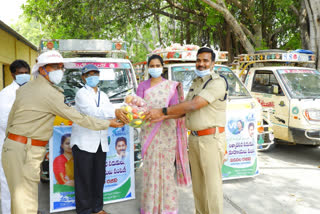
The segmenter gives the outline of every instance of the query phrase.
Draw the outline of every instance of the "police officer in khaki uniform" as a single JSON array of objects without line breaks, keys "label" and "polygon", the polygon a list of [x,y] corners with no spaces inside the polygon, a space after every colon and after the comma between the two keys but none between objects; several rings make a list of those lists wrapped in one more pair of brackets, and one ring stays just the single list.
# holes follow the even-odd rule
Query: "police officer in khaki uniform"
[{"label": "police officer in khaki uniform", "polygon": [[[39,76],[34,80],[29,82],[16,91],[16,99],[9,115],[6,133],[6,139],[3,146],[2,159],[2,163],[7,180],[11,195],[11,208],[12,214],[36,214],[38,209],[38,184],[40,180],[40,164],[44,157],[46,151],[45,147],[53,132],[53,123],[56,116],[57,115],[72,121],[84,127],[95,130],[101,130],[108,129],[109,126],[114,127],[120,127],[124,125],[122,122],[117,122],[116,119],[110,120],[101,120],[81,114],[72,107],[70,107],[64,103],[64,99],[63,90],[57,86],[63,77],[63,71],[64,61],[61,55],[55,51],[49,51],[39,55],[37,64],[32,71]],[[122,120],[123,116],[119,111],[115,113]]]},{"label": "police officer in khaki uniform", "polygon": [[213,72],[215,55],[211,48],[204,47],[199,49],[197,54],[196,69],[197,78],[195,78],[187,96],[185,102],[168,108],[150,110],[146,115],[146,119],[150,119],[154,122],[164,119],[173,115],[185,115],[187,128],[192,131],[189,137],[189,154],[192,176],[193,189],[196,213],[199,214],[223,214],[223,203],[222,180],[221,168],[223,163],[224,152],[226,147],[226,139],[224,129],[226,122],[226,107],[227,85],[226,79]]}]

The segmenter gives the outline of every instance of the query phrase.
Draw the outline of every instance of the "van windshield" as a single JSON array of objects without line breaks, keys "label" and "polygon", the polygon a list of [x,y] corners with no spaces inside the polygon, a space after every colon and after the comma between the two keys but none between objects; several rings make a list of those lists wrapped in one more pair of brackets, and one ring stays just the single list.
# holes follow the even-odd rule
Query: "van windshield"
[{"label": "van windshield", "polygon": [[[251,98],[251,95],[242,83],[228,67],[216,65],[213,69],[221,75],[222,75],[227,79],[229,88],[228,96],[232,98]],[[195,66],[175,66],[173,67],[172,68],[172,79],[179,82],[182,82],[183,86],[184,94],[186,96],[192,83],[193,79],[197,77],[195,73]]]},{"label": "van windshield", "polygon": [[292,98],[302,99],[305,98],[305,99],[312,98],[320,98],[319,92],[320,90],[320,74],[317,70],[301,69],[278,69],[277,71],[285,86],[290,94]]},{"label": "van windshield", "polygon": [[[118,65],[117,67],[113,66],[109,66],[99,67],[100,73],[100,78],[99,76],[100,81],[98,85],[101,91],[106,93],[110,99],[115,98],[122,98],[126,96],[126,92],[130,92],[130,91],[134,86],[132,72],[131,67],[129,63],[113,63]],[[74,104],[74,101],[76,93],[80,88],[84,86],[84,84],[81,78],[81,72],[80,68],[74,68],[70,67],[72,68],[67,68],[64,74],[63,78],[61,82],[58,86],[64,89],[65,100],[69,103]]]}]

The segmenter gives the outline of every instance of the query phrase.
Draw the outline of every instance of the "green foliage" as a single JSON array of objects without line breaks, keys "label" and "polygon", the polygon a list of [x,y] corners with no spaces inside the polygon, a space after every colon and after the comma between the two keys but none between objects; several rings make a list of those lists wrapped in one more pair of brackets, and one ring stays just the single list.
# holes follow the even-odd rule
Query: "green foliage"
[{"label": "green foliage", "polygon": [[284,45],[281,45],[281,49],[290,50],[302,49],[301,48],[301,44],[300,33],[295,33],[297,34],[293,34]]},{"label": "green foliage", "polygon": [[12,28],[20,34],[24,36],[25,38],[36,46],[37,46],[40,44],[40,40],[47,35],[48,35],[48,32],[44,31],[41,26],[43,26],[38,22],[37,22],[35,18],[31,18],[27,19],[24,15],[20,16],[18,21],[15,24],[11,25]]},{"label": "green foliage", "polygon": [[[35,37],[35,41],[39,38],[72,39],[106,39],[121,38],[128,42],[129,53],[133,62],[144,61],[148,52],[146,46],[153,49],[161,45],[165,46],[176,42],[181,43],[185,42],[201,45],[218,45],[222,50],[226,48],[226,32],[231,28],[225,22],[223,14],[215,10],[201,0],[117,0],[48,0],[28,0],[23,8],[29,23],[36,18],[37,23],[41,23],[42,31],[28,38]],[[278,47],[294,46],[300,42],[296,27],[293,23],[298,23],[290,8],[291,4],[299,9],[299,1],[289,0],[257,0],[253,1],[249,0],[238,1],[242,5],[237,5],[228,0],[225,0],[226,7],[230,12],[253,36],[252,42],[256,49],[272,48],[276,45]],[[231,39],[238,40],[233,33]],[[263,36],[258,36],[260,30]],[[31,33],[26,30],[25,34]]]}]

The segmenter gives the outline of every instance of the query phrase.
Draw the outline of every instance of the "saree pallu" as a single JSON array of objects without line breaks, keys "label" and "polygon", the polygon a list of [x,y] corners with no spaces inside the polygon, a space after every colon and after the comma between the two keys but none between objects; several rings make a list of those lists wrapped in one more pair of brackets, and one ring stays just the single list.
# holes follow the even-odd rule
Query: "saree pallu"
[{"label": "saree pallu", "polygon": [[[148,126],[143,127],[141,133],[143,145],[142,144],[143,166],[143,186],[141,202],[141,214],[178,214],[178,194],[177,185],[174,176],[176,169],[177,171],[177,181],[179,185],[187,185],[191,183],[190,173],[187,152],[186,129],[185,129],[183,120],[168,119]],[[149,107],[156,108],[160,108],[168,106],[169,102],[177,89],[178,83],[176,82],[166,80],[146,90],[144,98],[148,104]],[[183,99],[183,96],[179,92],[179,99]],[[176,159],[176,168],[174,164]]]}]

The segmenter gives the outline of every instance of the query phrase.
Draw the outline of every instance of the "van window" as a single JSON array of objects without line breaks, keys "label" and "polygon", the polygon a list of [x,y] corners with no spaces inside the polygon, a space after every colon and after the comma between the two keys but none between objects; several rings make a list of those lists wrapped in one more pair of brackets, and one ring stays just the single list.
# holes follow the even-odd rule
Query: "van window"
[{"label": "van window", "polygon": [[293,68],[294,69],[281,69],[277,70],[278,73],[284,84],[292,98],[302,99],[304,98],[308,99],[309,98],[319,98],[320,80],[320,74],[317,70]]},{"label": "van window", "polygon": [[[98,85],[100,89],[108,95],[111,101],[114,98],[123,98],[129,90],[134,90],[134,83],[133,78],[134,78],[132,69],[129,63],[113,63],[117,66],[108,66],[112,63],[90,63],[91,64],[95,64],[99,65],[103,64],[103,66],[99,66],[100,74],[100,81]],[[64,74],[63,78],[61,82],[58,86],[64,89],[65,101],[67,103],[74,104],[75,95],[78,90],[84,86],[81,77],[82,73],[81,72],[81,68],[67,68]]]},{"label": "van window", "polygon": [[252,92],[257,92],[262,93],[273,94],[273,91],[272,86],[274,85],[278,86],[279,91],[279,95],[283,93],[277,80],[275,76],[272,71],[256,71],[256,73],[255,73],[252,85]]},{"label": "van window", "polygon": [[[228,83],[229,88],[228,95],[229,98],[246,98],[251,97],[250,94],[243,84],[236,76],[231,70],[230,68],[223,66],[216,65],[214,68],[214,71],[225,77]],[[185,95],[186,96],[193,82],[193,81],[197,76],[195,73],[195,66],[184,66],[178,65],[180,66],[173,66],[172,69],[172,80],[180,82],[183,84],[183,88]]]}]

